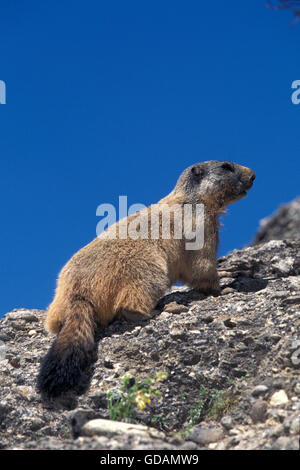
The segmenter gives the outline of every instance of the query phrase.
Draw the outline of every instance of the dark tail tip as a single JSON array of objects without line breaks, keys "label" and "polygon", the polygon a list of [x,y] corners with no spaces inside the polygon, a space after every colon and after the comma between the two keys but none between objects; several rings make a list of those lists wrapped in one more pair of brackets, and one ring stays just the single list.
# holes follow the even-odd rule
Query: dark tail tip
[{"label": "dark tail tip", "polygon": [[57,345],[55,340],[48,352],[42,361],[37,379],[37,390],[43,395],[49,398],[56,397],[69,390],[76,388],[80,381],[84,372],[96,359],[96,349],[94,345],[87,349],[81,345],[79,346],[70,345],[66,351],[61,355],[58,350]]}]

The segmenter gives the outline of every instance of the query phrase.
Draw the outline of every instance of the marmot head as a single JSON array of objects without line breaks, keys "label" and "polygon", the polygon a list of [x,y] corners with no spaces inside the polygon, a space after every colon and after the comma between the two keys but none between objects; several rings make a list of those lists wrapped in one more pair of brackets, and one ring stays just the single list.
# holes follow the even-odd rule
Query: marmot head
[{"label": "marmot head", "polygon": [[252,187],[255,177],[255,173],[248,168],[229,161],[208,161],[195,164],[187,168],[181,175],[177,183],[174,191],[184,193],[191,202],[196,202],[201,201],[211,206],[221,210],[228,205],[237,201],[246,196],[248,190]]}]

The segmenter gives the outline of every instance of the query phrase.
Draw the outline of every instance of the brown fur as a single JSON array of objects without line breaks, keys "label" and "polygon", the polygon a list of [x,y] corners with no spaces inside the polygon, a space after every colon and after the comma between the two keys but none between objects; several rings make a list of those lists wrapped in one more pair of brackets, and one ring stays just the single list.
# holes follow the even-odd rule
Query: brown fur
[{"label": "brown fur", "polygon": [[[203,203],[205,207],[204,246],[199,250],[186,250],[184,238],[179,240],[174,238],[172,225],[170,239],[104,239],[104,234],[98,237],[75,254],[60,272],[55,297],[48,310],[46,327],[49,331],[58,335],[55,347],[56,352],[60,358],[67,349],[78,345],[84,350],[88,349],[94,341],[95,322],[106,325],[117,318],[123,317],[132,320],[149,317],[157,302],[174,282],[180,281],[206,293],[216,294],[219,290],[219,284],[216,265],[218,238],[218,216],[227,205],[238,200],[245,195],[244,191],[250,188],[255,175],[252,171],[245,167],[230,163],[231,170],[226,167],[227,162],[211,161],[194,165],[184,171],[173,191],[156,205],[159,209],[164,203],[168,206]],[[144,212],[127,217],[126,225],[138,217],[148,217],[149,228],[151,219],[149,206]],[[54,368],[49,377],[40,379],[40,390],[48,390],[54,373]],[[118,233],[120,221],[117,226]]]}]

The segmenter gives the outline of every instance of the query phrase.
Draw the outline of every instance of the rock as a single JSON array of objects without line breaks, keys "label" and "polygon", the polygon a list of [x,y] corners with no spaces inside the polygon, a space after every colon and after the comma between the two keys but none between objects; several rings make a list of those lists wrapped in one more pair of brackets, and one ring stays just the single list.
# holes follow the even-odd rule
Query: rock
[{"label": "rock", "polygon": [[272,438],[276,437],[276,438],[285,433],[285,430],[283,424],[279,424],[275,426],[272,426],[268,433],[269,437],[273,437]]},{"label": "rock", "polygon": [[2,341],[0,341],[0,361],[1,361],[5,360],[6,352],[6,347],[4,342]]},{"label": "rock", "polygon": [[265,385],[258,385],[251,391],[252,396],[257,397],[262,396],[260,395],[265,395],[268,390],[268,387]]},{"label": "rock", "polygon": [[228,431],[232,429],[233,429],[234,426],[232,418],[229,416],[227,415],[223,417],[220,422],[223,427]]},{"label": "rock", "polygon": [[296,367],[300,366],[300,340],[294,340],[293,342],[292,340],[291,348],[289,348],[293,351],[291,355],[291,362],[294,367]]},{"label": "rock", "polygon": [[291,296],[287,296],[282,300],[282,304],[284,305],[299,304],[300,304],[300,295],[295,295]]},{"label": "rock", "polygon": [[300,416],[296,417],[298,418],[293,419],[290,425],[289,431],[291,435],[300,435]]},{"label": "rock", "polygon": [[235,290],[234,289],[229,287],[224,287],[226,288],[222,289],[221,294],[223,295],[227,295],[235,292]]},{"label": "rock", "polygon": [[274,263],[273,268],[276,272],[284,276],[287,275],[292,271],[294,263],[294,259],[292,258],[288,258],[285,260],[281,260],[276,263]]},{"label": "rock", "polygon": [[7,319],[12,321],[15,320],[23,320],[26,322],[38,322],[38,317],[32,311],[24,309],[19,309],[21,310],[15,310],[6,314]]},{"label": "rock", "polygon": [[291,362],[293,366],[298,367],[300,364],[300,348],[293,352],[293,354],[291,356]]},{"label": "rock", "polygon": [[224,325],[228,328],[232,328],[236,327],[237,323],[230,318],[229,318],[225,320],[224,321]]},{"label": "rock", "polygon": [[164,308],[164,311],[175,314],[179,314],[183,312],[187,312],[188,311],[188,307],[181,305],[176,302],[170,302],[172,303],[168,303]]},{"label": "rock", "polygon": [[299,450],[299,440],[297,437],[295,440],[285,436],[281,436],[276,440],[271,449],[274,450]]},{"label": "rock", "polygon": [[259,399],[260,400],[256,400],[251,409],[250,414],[251,418],[254,423],[264,422],[266,420],[267,414],[267,402],[264,401]]},{"label": "rock", "polygon": [[29,420],[30,422],[30,430],[33,431],[37,431],[43,427],[44,426],[44,422],[41,418],[37,417],[33,417]]},{"label": "rock", "polygon": [[300,395],[300,382],[297,382],[295,385],[294,390],[296,394]]},{"label": "rock", "polygon": [[4,422],[5,419],[10,410],[10,408],[7,404],[7,403],[3,401],[1,402],[0,403],[0,426],[2,422]]},{"label": "rock", "polygon": [[103,362],[103,366],[108,369],[113,369],[114,367],[113,363],[110,359],[106,358],[104,358]]},{"label": "rock", "polygon": [[176,326],[175,326],[170,329],[170,336],[175,339],[184,339],[186,337],[186,333],[184,328]]},{"label": "rock", "polygon": [[203,426],[195,426],[189,436],[189,439],[203,446],[204,446],[210,443],[214,443],[222,439],[222,438],[224,434],[223,430],[221,426],[213,426],[209,427]]},{"label": "rock", "polygon": [[287,404],[289,401],[288,397],[285,391],[284,390],[280,390],[276,392],[271,396],[270,403],[271,406],[278,407]]},{"label": "rock", "polygon": [[290,203],[282,206],[271,216],[262,220],[260,223],[260,227],[254,241],[254,244],[263,243],[271,240],[296,239],[300,239],[300,197]]},{"label": "rock", "polygon": [[28,401],[30,401],[34,398],[35,394],[33,387],[23,386],[17,386],[15,389],[15,393],[22,397]]},{"label": "rock", "polygon": [[294,340],[293,342],[292,340],[291,349],[294,350],[299,349],[300,347],[300,340]]},{"label": "rock", "polygon": [[133,424],[122,422],[103,419],[94,419],[84,424],[81,430],[81,434],[84,436],[104,436],[112,438],[119,435],[123,436],[124,434],[129,435],[136,435],[142,438],[155,439],[164,439],[164,434],[160,432],[153,428],[138,424]]}]

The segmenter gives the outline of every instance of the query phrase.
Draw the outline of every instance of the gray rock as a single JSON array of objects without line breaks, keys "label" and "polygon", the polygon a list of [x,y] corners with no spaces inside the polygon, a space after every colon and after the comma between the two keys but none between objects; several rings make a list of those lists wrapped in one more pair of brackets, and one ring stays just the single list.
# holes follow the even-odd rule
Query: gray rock
[{"label": "gray rock", "polygon": [[219,441],[223,438],[224,433],[222,427],[220,426],[213,426],[209,427],[203,426],[195,426],[189,436],[189,439],[203,446],[207,445],[207,444]]},{"label": "gray rock", "polygon": [[296,394],[300,395],[300,382],[298,382],[295,384],[294,391]]},{"label": "gray rock", "polygon": [[29,310],[23,309],[18,309],[20,310],[15,310],[6,314],[7,319],[12,321],[15,320],[23,320],[26,322],[38,322],[38,316],[34,314],[34,312]]},{"label": "gray rock", "polygon": [[235,290],[234,289],[229,287],[224,287],[226,288],[222,289],[221,294],[223,295],[227,295],[235,292]]},{"label": "gray rock", "polygon": [[254,244],[263,243],[272,240],[295,239],[300,239],[300,197],[290,203],[282,206],[271,216],[262,220],[260,223],[260,227],[254,241]]},{"label": "gray rock", "polygon": [[229,416],[227,415],[223,417],[220,422],[223,427],[228,431],[232,429],[233,429],[234,425],[232,418]]},{"label": "gray rock", "polygon": [[295,350],[291,356],[291,362],[294,367],[296,367],[300,366],[300,347],[296,350]]},{"label": "gray rock", "polygon": [[250,414],[251,417],[254,423],[264,422],[266,420],[267,414],[267,402],[259,399],[257,400],[256,400],[251,409]]},{"label": "gray rock", "polygon": [[300,435],[300,416],[298,416],[298,417],[292,420],[290,424],[290,428],[289,430],[291,435]]},{"label": "gray rock", "polygon": [[272,450],[299,450],[299,439],[297,438],[292,439],[288,437],[284,436],[280,436],[275,442],[272,447]]},{"label": "gray rock", "polygon": [[265,395],[268,390],[268,387],[265,385],[257,385],[252,391],[252,396],[256,397],[263,396]]},{"label": "gray rock", "polygon": [[188,307],[185,306],[177,303],[178,302],[170,302],[164,307],[164,311],[175,314],[179,314],[183,312],[187,312],[188,311]]}]

